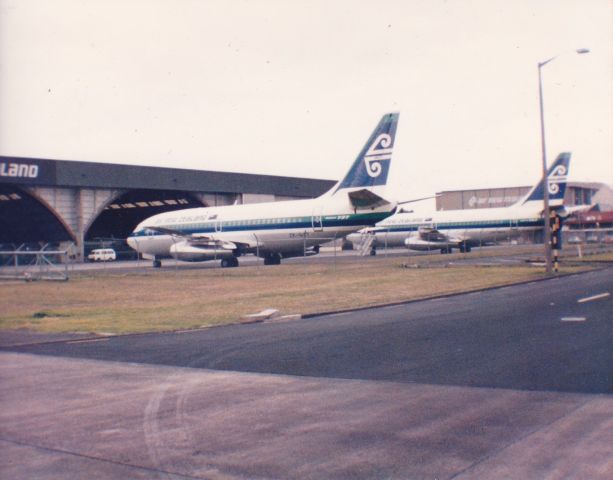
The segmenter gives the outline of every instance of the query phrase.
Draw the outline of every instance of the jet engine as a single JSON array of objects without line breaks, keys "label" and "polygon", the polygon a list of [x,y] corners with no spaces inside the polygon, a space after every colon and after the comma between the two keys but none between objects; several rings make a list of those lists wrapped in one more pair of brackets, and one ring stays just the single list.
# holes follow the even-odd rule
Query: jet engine
[{"label": "jet engine", "polygon": [[405,246],[409,249],[419,251],[429,251],[442,250],[451,251],[452,248],[458,248],[458,244],[454,242],[440,241],[435,241],[425,240],[418,238],[410,238],[405,239]]},{"label": "jet engine", "polygon": [[189,262],[199,262],[218,259],[228,258],[234,256],[233,250],[231,249],[225,248],[220,245],[212,246],[198,246],[185,241],[181,241],[172,245],[169,250],[172,257],[178,260]]}]

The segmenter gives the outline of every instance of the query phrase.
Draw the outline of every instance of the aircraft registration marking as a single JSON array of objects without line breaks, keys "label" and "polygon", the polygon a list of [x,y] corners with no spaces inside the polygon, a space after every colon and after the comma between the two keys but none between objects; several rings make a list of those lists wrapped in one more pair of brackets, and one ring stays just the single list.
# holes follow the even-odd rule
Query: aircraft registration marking
[{"label": "aircraft registration marking", "polygon": [[609,292],[599,294],[588,297],[582,298],[578,300],[577,299],[577,303],[583,303],[600,299],[605,298],[610,296]]}]

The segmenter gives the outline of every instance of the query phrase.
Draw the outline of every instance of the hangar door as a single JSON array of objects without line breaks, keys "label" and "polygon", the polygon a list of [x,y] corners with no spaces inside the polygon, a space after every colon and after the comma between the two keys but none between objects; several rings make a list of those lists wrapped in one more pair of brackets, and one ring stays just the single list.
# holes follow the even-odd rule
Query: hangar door
[{"label": "hangar door", "polygon": [[126,239],[140,222],[153,215],[174,210],[205,206],[199,200],[187,192],[175,191],[141,190],[132,190],[115,199],[101,212],[88,229],[85,235],[85,240],[108,239]]},{"label": "hangar door", "polygon": [[25,243],[45,243],[67,241],[75,241],[65,226],[47,206],[31,195],[18,187],[9,185],[0,185],[0,243],[19,245]]}]

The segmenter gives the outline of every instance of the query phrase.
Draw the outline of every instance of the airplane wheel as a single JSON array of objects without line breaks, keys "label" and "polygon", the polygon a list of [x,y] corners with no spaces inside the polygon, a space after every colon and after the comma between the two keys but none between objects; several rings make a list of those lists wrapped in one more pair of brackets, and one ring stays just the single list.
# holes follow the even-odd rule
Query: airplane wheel
[{"label": "airplane wheel", "polygon": [[471,247],[469,245],[465,244],[460,244],[459,249],[461,253],[468,253],[471,251]]},{"label": "airplane wheel", "polygon": [[221,260],[221,267],[224,268],[238,267],[239,263],[238,264],[238,260],[235,256],[230,258],[225,258]]},{"label": "airplane wheel", "polygon": [[161,260],[153,260],[153,267],[156,268],[161,268],[162,264]]},{"label": "airplane wheel", "polygon": [[370,254],[372,256],[376,256],[377,252],[376,249],[371,249]]}]

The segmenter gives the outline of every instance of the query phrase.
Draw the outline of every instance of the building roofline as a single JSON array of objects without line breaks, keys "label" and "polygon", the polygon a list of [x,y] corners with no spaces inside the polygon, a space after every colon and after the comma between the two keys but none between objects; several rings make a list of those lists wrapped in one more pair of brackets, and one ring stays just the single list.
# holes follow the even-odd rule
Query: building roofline
[{"label": "building roofline", "polygon": [[[7,156],[0,156],[0,182],[4,183],[66,187],[110,188],[129,189],[157,189],[199,192],[205,191],[235,193],[272,194],[282,196],[313,197],[323,193],[337,182],[332,180],[216,171],[92,162]],[[36,166],[37,177],[11,176],[6,174],[11,164]]]},{"label": "building roofline", "polygon": [[[505,186],[497,187],[475,188],[469,188],[453,190],[445,190],[436,192],[436,195],[448,194],[462,192],[483,192],[495,190],[525,189],[529,189],[533,187],[533,185],[527,186]],[[605,187],[611,188],[608,184],[600,182],[574,181],[567,182],[567,187],[578,188],[584,188],[599,189]]]}]

